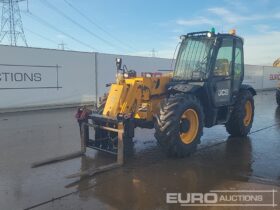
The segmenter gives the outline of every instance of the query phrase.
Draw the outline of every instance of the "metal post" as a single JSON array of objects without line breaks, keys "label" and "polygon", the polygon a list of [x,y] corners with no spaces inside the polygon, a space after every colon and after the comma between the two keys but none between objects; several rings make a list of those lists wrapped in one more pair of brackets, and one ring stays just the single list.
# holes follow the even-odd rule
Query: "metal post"
[{"label": "metal post", "polygon": [[124,146],[123,139],[124,131],[124,127],[123,122],[119,122],[118,125],[118,148],[117,163],[121,165],[125,164],[124,163]]},{"label": "metal post", "polygon": [[57,84],[57,90],[59,90],[59,71],[58,73],[59,69],[58,71],[59,68],[57,63],[56,68],[56,75],[57,79],[56,84],[57,82],[56,86]]},{"label": "metal post", "polygon": [[98,54],[97,52],[93,53],[95,54],[95,99],[96,107],[98,107]]},{"label": "metal post", "polygon": [[81,147],[81,152],[85,152],[84,153],[86,152],[87,142],[87,141],[89,137],[89,128],[87,124],[87,122],[82,122],[80,125],[80,131]]}]

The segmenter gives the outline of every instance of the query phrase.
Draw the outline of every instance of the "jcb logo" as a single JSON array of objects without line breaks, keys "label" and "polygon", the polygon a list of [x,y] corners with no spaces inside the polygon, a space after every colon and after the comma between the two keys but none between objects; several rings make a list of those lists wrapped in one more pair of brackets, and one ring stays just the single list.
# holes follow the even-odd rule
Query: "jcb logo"
[{"label": "jcb logo", "polygon": [[228,96],[229,94],[229,89],[220,89],[222,90],[218,90],[218,96]]}]

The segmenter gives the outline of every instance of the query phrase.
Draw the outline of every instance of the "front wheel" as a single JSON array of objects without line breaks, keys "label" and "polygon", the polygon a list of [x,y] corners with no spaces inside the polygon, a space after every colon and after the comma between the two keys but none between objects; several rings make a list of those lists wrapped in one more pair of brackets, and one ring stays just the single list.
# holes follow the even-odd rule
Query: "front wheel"
[{"label": "front wheel", "polygon": [[235,137],[243,137],[247,136],[251,129],[253,123],[254,115],[254,101],[253,96],[250,91],[246,90],[240,92],[234,105],[234,107],[230,117],[229,121],[225,124],[227,132],[231,135]]},{"label": "front wheel", "polygon": [[156,117],[157,121],[155,124],[155,137],[160,145],[163,149],[169,156],[183,157],[189,155],[195,151],[202,135],[203,131],[203,122],[204,116],[202,107],[199,100],[195,96],[188,94],[177,94],[165,99],[161,102],[160,107],[160,113]]}]

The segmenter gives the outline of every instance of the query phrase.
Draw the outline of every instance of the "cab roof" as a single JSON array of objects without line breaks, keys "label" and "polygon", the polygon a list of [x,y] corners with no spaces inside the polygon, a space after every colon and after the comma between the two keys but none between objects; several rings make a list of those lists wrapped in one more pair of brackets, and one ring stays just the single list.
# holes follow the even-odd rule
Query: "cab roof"
[{"label": "cab roof", "polygon": [[185,35],[181,35],[185,37],[185,38],[192,37],[204,37],[208,35],[210,33],[212,37],[233,37],[239,39],[244,43],[244,39],[242,37],[235,35],[237,34],[223,33],[216,33],[218,34],[208,31],[201,31],[197,32],[192,32]]}]

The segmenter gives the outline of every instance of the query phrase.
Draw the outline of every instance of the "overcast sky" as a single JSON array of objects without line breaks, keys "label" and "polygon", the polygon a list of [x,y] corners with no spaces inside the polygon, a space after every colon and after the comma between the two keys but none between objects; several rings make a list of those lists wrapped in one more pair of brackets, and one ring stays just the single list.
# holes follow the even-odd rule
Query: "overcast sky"
[{"label": "overcast sky", "polygon": [[58,48],[58,44],[64,41],[66,49],[85,51],[96,51],[110,53],[151,56],[153,48],[157,57],[172,57],[180,35],[195,31],[209,30],[214,26],[217,32],[225,32],[234,27],[238,34],[245,39],[245,62],[249,64],[260,64],[271,65],[276,58],[280,57],[280,0],[215,0],[209,1],[197,0],[193,1],[189,0],[104,0],[29,0],[29,14],[24,2],[20,2],[21,13],[27,41],[30,46],[50,48]]}]

